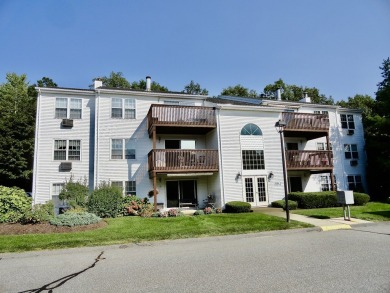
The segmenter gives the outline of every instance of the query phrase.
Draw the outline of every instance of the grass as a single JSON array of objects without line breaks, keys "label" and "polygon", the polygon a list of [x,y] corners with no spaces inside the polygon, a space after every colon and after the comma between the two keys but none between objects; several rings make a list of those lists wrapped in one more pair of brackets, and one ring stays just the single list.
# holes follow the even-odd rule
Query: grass
[{"label": "grass", "polygon": [[277,230],[312,227],[311,225],[294,221],[286,223],[284,219],[259,213],[247,213],[245,214],[219,214],[200,216],[169,218],[153,218],[125,217],[106,220],[108,224],[106,227],[95,230],[71,233],[47,234],[5,235],[0,236],[0,252],[18,252],[35,250],[69,248],[74,247],[93,246],[117,244],[133,242],[134,243],[145,241],[212,236],[248,233]]},{"label": "grass", "polygon": [[[370,202],[363,206],[351,206],[351,217],[375,222],[380,221],[390,221],[390,204],[377,202]],[[315,218],[326,219],[332,218],[343,217],[343,207],[337,207],[335,208],[307,209],[303,210],[295,210],[290,212]]]}]

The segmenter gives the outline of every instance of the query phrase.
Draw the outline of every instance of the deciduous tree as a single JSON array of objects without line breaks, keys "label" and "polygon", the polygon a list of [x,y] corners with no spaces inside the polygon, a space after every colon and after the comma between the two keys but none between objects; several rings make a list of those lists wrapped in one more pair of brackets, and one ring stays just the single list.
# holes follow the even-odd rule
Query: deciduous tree
[{"label": "deciduous tree", "polygon": [[195,83],[192,79],[191,82],[185,86],[183,91],[182,92],[184,93],[196,95],[208,95],[208,90],[206,89],[202,89],[199,83]]},{"label": "deciduous tree", "polygon": [[242,85],[239,84],[235,86],[230,86],[222,90],[221,95],[233,96],[246,97],[257,98],[258,96],[256,91],[254,90],[249,90],[249,89],[242,86]]}]

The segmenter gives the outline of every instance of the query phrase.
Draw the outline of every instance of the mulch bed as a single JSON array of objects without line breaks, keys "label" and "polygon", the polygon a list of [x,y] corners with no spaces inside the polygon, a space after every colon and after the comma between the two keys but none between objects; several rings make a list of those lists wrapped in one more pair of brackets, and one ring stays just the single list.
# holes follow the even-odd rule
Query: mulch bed
[{"label": "mulch bed", "polygon": [[0,235],[9,235],[32,234],[36,234],[59,233],[68,233],[73,232],[86,231],[104,227],[108,224],[103,220],[98,223],[88,225],[71,227],[50,225],[49,223],[31,224],[27,224],[23,225],[18,223],[14,224],[4,223],[0,225]]}]

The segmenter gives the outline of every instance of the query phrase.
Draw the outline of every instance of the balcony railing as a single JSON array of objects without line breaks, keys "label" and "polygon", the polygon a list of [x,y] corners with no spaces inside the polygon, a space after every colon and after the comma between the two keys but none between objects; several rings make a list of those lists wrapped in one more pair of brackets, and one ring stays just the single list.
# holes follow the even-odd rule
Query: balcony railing
[{"label": "balcony railing", "polygon": [[167,127],[191,127],[214,128],[216,127],[215,109],[210,107],[190,106],[168,105],[152,104],[147,115],[149,135],[153,126]]},{"label": "balcony railing", "polygon": [[153,171],[165,173],[176,172],[180,173],[201,172],[214,172],[218,171],[218,150],[185,150],[157,149],[149,152],[148,157],[149,171]]},{"label": "balcony railing", "polygon": [[285,131],[329,131],[329,119],[327,114],[322,114],[300,113],[296,113],[284,112],[282,115],[282,119],[286,124]]},{"label": "balcony railing", "polygon": [[330,151],[309,151],[291,150],[287,150],[286,153],[286,163],[287,169],[292,170],[300,170],[298,169],[308,170],[333,169],[332,152]]}]

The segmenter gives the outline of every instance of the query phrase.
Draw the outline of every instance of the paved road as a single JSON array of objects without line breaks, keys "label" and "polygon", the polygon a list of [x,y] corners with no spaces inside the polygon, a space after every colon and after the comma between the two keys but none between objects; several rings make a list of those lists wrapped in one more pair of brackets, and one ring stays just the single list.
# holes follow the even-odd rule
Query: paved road
[{"label": "paved road", "polygon": [[371,225],[354,227],[349,230],[340,230],[325,232],[302,230],[260,233],[247,235],[166,241],[151,243],[63,250],[0,255],[0,292],[171,292],[328,292],[390,292],[390,222]]}]

